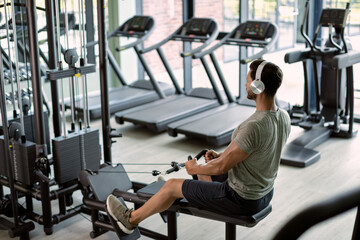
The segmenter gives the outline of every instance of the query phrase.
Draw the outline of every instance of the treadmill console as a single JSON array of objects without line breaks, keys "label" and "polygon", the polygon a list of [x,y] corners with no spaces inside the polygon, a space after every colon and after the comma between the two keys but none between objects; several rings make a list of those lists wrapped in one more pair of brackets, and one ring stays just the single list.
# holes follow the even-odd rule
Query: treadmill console
[{"label": "treadmill console", "polygon": [[344,28],[346,22],[347,16],[349,12],[347,9],[323,9],[319,22],[319,25],[324,26],[329,26],[329,24],[333,24],[334,27],[337,27]]},{"label": "treadmill console", "polygon": [[268,36],[268,32],[270,27],[270,23],[269,22],[259,21],[248,21],[235,33],[234,38],[237,39],[246,39],[265,40]]},{"label": "treadmill console", "polygon": [[132,31],[137,32],[144,32],[149,30],[153,26],[154,22],[152,17],[146,16],[134,16],[134,17],[128,20],[123,26],[122,32],[123,31],[128,32]]},{"label": "treadmill console", "polygon": [[206,36],[210,34],[211,34],[214,29],[214,22],[212,19],[206,18],[191,18],[187,23],[181,30],[180,36],[181,35],[187,35]]}]

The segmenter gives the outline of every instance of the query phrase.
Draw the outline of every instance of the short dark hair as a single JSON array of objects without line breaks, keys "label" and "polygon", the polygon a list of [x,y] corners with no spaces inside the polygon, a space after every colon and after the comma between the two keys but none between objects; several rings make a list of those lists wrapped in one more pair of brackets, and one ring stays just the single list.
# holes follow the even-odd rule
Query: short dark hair
[{"label": "short dark hair", "polygon": [[[264,67],[261,74],[261,79],[265,86],[265,88],[264,93],[268,96],[275,96],[276,93],[282,82],[283,76],[282,70],[276,65],[274,63],[268,62]],[[253,81],[255,78],[256,71],[259,65],[265,60],[261,59],[257,59],[250,64],[250,75]]]}]

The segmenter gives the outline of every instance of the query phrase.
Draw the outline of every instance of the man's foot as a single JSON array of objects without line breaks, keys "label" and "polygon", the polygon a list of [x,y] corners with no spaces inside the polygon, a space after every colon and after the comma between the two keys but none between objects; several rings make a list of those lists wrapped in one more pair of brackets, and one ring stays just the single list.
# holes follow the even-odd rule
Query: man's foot
[{"label": "man's foot", "polygon": [[107,211],[110,215],[116,222],[119,227],[123,232],[127,234],[131,234],[133,232],[137,225],[134,225],[130,223],[129,218],[130,220],[130,215],[133,210],[128,208],[122,204],[120,200],[118,199],[113,195],[109,195],[106,201],[106,207]]}]

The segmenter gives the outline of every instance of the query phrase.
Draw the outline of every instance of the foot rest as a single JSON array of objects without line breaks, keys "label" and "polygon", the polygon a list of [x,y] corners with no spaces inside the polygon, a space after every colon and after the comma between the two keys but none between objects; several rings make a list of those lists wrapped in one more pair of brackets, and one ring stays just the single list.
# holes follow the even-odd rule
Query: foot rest
[{"label": "foot rest", "polygon": [[[122,231],[119,227],[116,220],[112,218],[112,217],[108,212],[107,208],[106,206],[106,211],[112,226],[113,226],[114,230],[119,238],[121,240],[135,240],[140,238],[141,236],[140,232],[138,228],[137,226],[131,234],[127,234]],[[124,202],[123,198],[118,198],[122,203],[126,206],[125,202]]]}]

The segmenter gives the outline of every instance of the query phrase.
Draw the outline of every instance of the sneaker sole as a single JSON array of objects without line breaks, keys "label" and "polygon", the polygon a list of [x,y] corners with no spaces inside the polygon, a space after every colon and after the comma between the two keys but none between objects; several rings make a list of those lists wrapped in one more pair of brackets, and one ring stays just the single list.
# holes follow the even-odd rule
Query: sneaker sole
[{"label": "sneaker sole", "polygon": [[119,221],[117,219],[107,206],[109,205],[108,202],[109,197],[108,199],[107,197],[105,209],[108,214],[110,218],[110,220],[114,227],[118,228],[116,229],[120,228],[121,231],[127,234],[130,234],[134,232],[134,229],[130,230],[128,229]]}]

